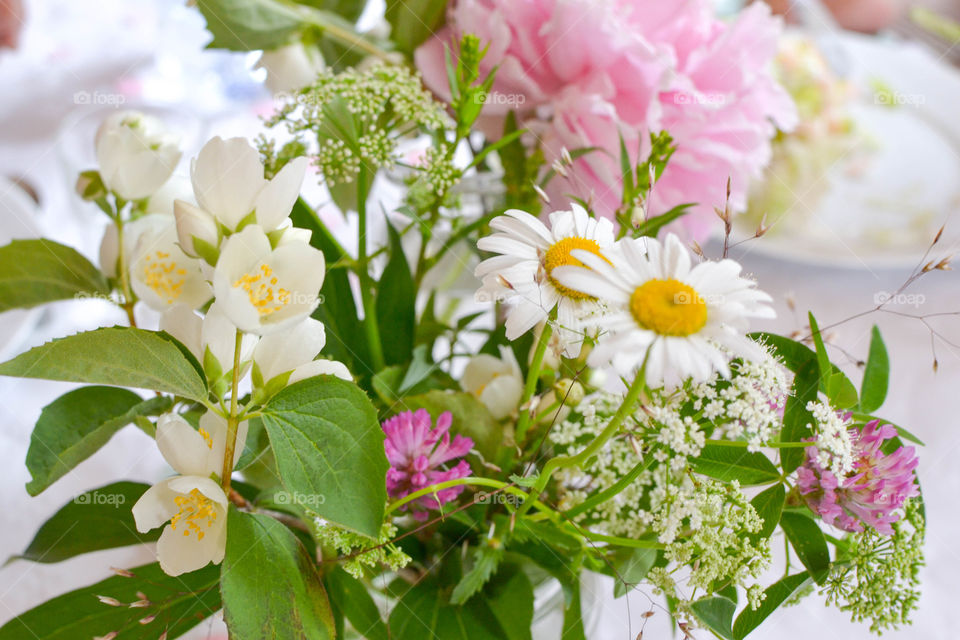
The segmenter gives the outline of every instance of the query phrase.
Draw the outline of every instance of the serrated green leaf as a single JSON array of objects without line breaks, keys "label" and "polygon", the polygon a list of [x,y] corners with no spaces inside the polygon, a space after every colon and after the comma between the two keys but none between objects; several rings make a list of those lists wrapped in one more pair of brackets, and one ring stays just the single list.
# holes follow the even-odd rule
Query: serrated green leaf
[{"label": "serrated green leaf", "polygon": [[239,640],[257,640],[269,638],[305,638],[320,640],[335,638],[335,627],[329,602],[314,559],[293,533],[278,521],[267,516],[242,512],[231,505],[228,516],[228,537],[221,575],[224,617],[232,638]]},{"label": "serrated green leaf", "polygon": [[786,496],[785,490],[783,484],[777,484],[759,493],[750,501],[763,521],[762,529],[756,536],[763,539],[768,538],[774,531],[780,519]]},{"label": "serrated green leaf", "polygon": [[336,566],[333,570],[326,574],[326,579],[329,586],[329,595],[333,605],[344,614],[354,629],[366,640],[387,640],[389,636],[386,625],[382,618],[379,610],[363,583],[354,578],[341,568]]},{"label": "serrated green leaf", "polygon": [[737,479],[743,486],[766,484],[779,480],[780,474],[777,468],[764,454],[757,452],[749,452],[745,448],[711,444],[708,440],[698,457],[690,459],[691,466],[695,472],[726,482]]},{"label": "serrated green leaf", "polygon": [[797,555],[810,574],[818,584],[824,584],[829,571],[830,557],[826,541],[820,528],[814,520],[798,513],[788,512],[782,512],[780,524]]},{"label": "serrated green leaf", "polygon": [[45,239],[13,240],[9,245],[0,247],[0,312],[16,308],[29,308],[52,301],[86,297],[104,297],[110,294],[110,287],[101,272],[82,255],[70,247]]},{"label": "serrated green leaf", "polygon": [[692,603],[691,608],[699,620],[709,629],[722,638],[729,640],[733,640],[732,622],[736,607],[734,602],[725,597],[715,596],[713,597],[703,598]]},{"label": "serrated green leaf", "polygon": [[502,547],[493,547],[485,545],[476,549],[474,556],[474,563],[470,570],[465,573],[452,592],[450,599],[451,604],[458,605],[463,604],[483,588],[496,571],[504,557],[504,551]]},{"label": "serrated green leaf", "polygon": [[[165,630],[168,638],[177,638],[217,612],[221,605],[218,585],[220,577],[219,567],[213,566],[175,577],[167,576],[156,562],[132,569],[134,577],[114,576],[87,587],[61,595],[17,616],[0,628],[0,640],[25,640],[39,638],[46,640],[74,640],[107,636],[112,631],[124,640],[156,640]],[[150,606],[138,608],[108,606],[97,600],[100,595],[112,597],[123,603],[133,603],[142,599],[139,593],[143,593],[150,602]],[[153,623],[141,624],[140,620],[155,615]]]},{"label": "serrated green leaf", "polygon": [[416,286],[403,249],[400,234],[388,223],[389,239],[389,259],[379,281],[375,306],[385,362],[388,366],[404,364],[411,359],[414,344],[416,319]]},{"label": "serrated green leaf", "polygon": [[373,538],[379,537],[386,500],[385,476],[388,466],[383,445],[384,437],[375,409],[368,398],[355,384],[330,376],[318,376],[298,382],[276,395],[263,410],[262,421],[269,434],[280,477],[291,494],[305,496],[312,511],[333,522]]},{"label": "serrated green leaf", "polygon": [[871,340],[861,388],[859,409],[864,413],[872,413],[881,407],[887,395],[889,380],[889,357],[885,345],[878,327],[874,326],[871,333]]},{"label": "serrated green leaf", "polygon": [[26,459],[26,465],[32,477],[25,487],[31,496],[36,496],[73,468],[98,450],[119,430],[141,416],[156,416],[172,407],[172,399],[165,397],[145,399],[130,391],[113,387],[91,386],[68,392],[43,409],[33,431]]},{"label": "serrated green leaf", "polygon": [[736,640],[742,640],[762,623],[769,616],[795,593],[807,586],[811,579],[809,573],[803,572],[785,577],[765,590],[765,597],[759,608],[755,610],[748,607],[744,609],[736,619],[733,628],[733,635]]},{"label": "serrated green leaf", "polygon": [[40,527],[30,544],[19,558],[41,563],[55,563],[89,552],[155,541],[163,530],[158,528],[144,534],[137,532],[131,508],[148,488],[147,484],[128,482],[114,483],[80,494],[60,509]]},{"label": "serrated green leaf", "polygon": [[207,387],[200,365],[185,347],[166,333],[128,327],[117,326],[89,331],[54,340],[32,349],[0,365],[0,375],[140,388],[170,393],[198,401],[206,401]]}]

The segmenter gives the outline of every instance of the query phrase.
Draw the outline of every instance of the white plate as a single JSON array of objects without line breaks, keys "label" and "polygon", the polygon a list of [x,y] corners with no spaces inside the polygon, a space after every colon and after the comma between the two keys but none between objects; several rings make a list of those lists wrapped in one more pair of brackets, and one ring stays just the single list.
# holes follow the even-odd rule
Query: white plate
[{"label": "white plate", "polygon": [[[33,200],[19,187],[0,175],[0,246],[8,245],[12,239],[38,238],[40,234],[35,219],[38,209]],[[7,359],[26,334],[33,327],[41,309],[31,309],[0,312],[0,361]]]},{"label": "white plate", "polygon": [[[839,161],[817,185],[816,192],[801,198],[801,204],[790,213],[783,230],[747,244],[744,249],[782,259],[821,265],[867,269],[884,268],[907,268],[915,266],[939,229],[960,207],[960,122],[956,105],[960,103],[960,73],[919,45],[844,33],[839,37],[849,57],[850,77],[862,97],[851,112],[872,151]],[[878,81],[890,88],[897,103],[894,108],[877,103],[870,83]],[[954,244],[959,237],[948,228],[942,245]],[[745,224],[737,225],[737,236],[744,237],[754,231]]]}]

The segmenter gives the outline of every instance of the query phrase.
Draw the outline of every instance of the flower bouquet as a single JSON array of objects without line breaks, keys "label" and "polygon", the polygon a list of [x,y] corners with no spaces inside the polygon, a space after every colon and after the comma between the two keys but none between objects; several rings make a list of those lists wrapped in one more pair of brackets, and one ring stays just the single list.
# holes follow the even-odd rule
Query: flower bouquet
[{"label": "flower bouquet", "polygon": [[[155,542],[157,563],[114,570],[113,576],[40,605],[0,627],[0,639],[176,638],[221,609],[231,638],[531,638],[540,593],[559,584],[563,638],[586,638],[580,584],[588,572],[612,577],[611,598],[644,596],[645,615],[666,617],[688,638],[699,628],[723,638],[745,638],[777,609],[813,591],[878,631],[905,623],[916,602],[925,518],[910,433],[875,416],[887,393],[890,360],[878,331],[873,332],[859,389],[830,359],[813,314],[805,340],[749,331],[751,319],[772,317],[771,298],[727,256],[731,218],[745,187],[728,176],[758,170],[775,130],[767,104],[782,105],[778,86],[742,51],[743,39],[776,42],[776,23],[759,7],[726,26],[698,4],[619,2],[580,23],[564,12],[590,3],[458,1],[443,32],[416,55],[427,57],[440,46],[444,83],[433,95],[400,58],[342,68],[334,63],[284,98],[259,140],[212,138],[190,162],[190,193],[170,198],[171,174],[181,155],[173,135],[143,113],[123,112],[105,121],[95,140],[99,167],[81,174],[77,192],[109,217],[98,267],[70,247],[40,238],[0,246],[0,310],[81,296],[107,298],[126,311],[129,326],[106,327],[53,340],[0,365],[0,374],[82,383],[44,408],[30,442],[28,494],[38,495],[130,424],[152,437],[174,474],[152,485],[123,480],[82,493],[43,524],[21,559],[55,563],[96,550]],[[219,47],[380,50],[343,17],[307,6],[261,0],[257,12],[229,13],[234,2],[199,1]],[[544,22],[607,34],[594,55],[550,49],[559,64],[537,66],[525,46]],[[357,230],[354,238],[339,237],[300,193],[309,168]],[[667,228],[697,232],[720,191],[724,254],[712,260]],[[390,3],[394,50],[410,55],[429,33],[411,36],[411,3]],[[459,186],[487,173],[502,187],[497,205],[468,212]],[[431,274],[475,257],[476,295],[466,301]],[[386,170],[403,171],[404,200],[392,211],[375,206],[375,183]],[[521,86],[538,100],[528,108],[500,110],[507,86]],[[727,80],[716,77],[721,53],[744,63]],[[514,40],[488,45],[466,28],[489,28]],[[636,66],[640,84],[606,73],[626,61]],[[633,34],[620,19],[645,17],[651,32]],[[139,326],[147,308],[161,312],[157,331]],[[385,243],[369,242],[373,225],[385,227]],[[570,142],[600,132],[595,145]]]}]

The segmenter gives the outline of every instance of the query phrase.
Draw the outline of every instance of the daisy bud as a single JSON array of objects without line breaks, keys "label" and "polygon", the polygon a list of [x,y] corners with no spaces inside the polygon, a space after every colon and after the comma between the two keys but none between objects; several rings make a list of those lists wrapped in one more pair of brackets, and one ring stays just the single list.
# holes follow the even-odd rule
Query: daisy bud
[{"label": "daisy bud", "polygon": [[571,407],[577,406],[583,400],[584,394],[583,386],[579,382],[565,378],[558,381],[555,385],[555,389],[559,398],[563,400],[564,404]]}]

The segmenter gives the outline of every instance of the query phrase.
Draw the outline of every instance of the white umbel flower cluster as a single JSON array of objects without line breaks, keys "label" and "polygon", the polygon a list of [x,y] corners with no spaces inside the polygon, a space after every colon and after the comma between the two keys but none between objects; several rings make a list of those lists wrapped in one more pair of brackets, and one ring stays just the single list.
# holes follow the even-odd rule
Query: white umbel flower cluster
[{"label": "white umbel flower cluster", "polygon": [[816,424],[807,425],[814,431],[816,438],[816,446],[818,450],[818,462],[822,468],[828,469],[838,478],[844,478],[852,471],[854,466],[853,443],[849,433],[850,419],[832,407],[827,401],[808,402],[806,408],[816,420]]}]

